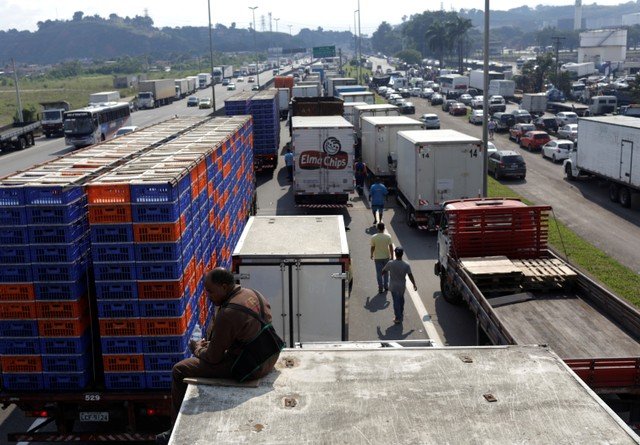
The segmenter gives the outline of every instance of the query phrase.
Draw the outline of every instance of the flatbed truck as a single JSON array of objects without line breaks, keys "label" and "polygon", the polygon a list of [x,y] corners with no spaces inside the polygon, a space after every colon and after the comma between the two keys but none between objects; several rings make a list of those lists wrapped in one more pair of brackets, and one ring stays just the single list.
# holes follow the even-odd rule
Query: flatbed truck
[{"label": "flatbed truck", "polygon": [[20,123],[0,128],[0,150],[10,150],[12,149],[21,150],[34,145],[35,134],[39,132],[42,126],[40,122],[34,122],[30,123]]}]

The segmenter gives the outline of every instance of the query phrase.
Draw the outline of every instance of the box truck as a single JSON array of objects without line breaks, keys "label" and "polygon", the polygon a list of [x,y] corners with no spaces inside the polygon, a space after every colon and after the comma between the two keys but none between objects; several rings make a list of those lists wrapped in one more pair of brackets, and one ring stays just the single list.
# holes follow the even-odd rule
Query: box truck
[{"label": "box truck", "polygon": [[362,132],[362,141],[361,146],[362,158],[367,167],[369,177],[372,181],[379,178],[388,188],[395,188],[396,184],[397,140],[398,131],[417,130],[422,130],[422,122],[405,116],[373,116],[362,118],[361,124]]},{"label": "box truck", "polygon": [[579,78],[592,75],[597,72],[594,62],[585,62],[581,63],[566,63],[561,66],[561,72],[567,72],[574,78]]},{"label": "box truck", "polygon": [[340,92],[338,96],[340,99],[344,100],[345,103],[350,102],[364,102],[368,104],[375,104],[375,95],[373,92],[365,91],[360,91],[358,92]]},{"label": "box truck", "polygon": [[105,92],[101,92],[95,93],[90,94],[89,99],[89,104],[96,104],[112,102],[118,102],[120,99],[120,93],[117,91],[109,91]]},{"label": "box truck", "polygon": [[320,89],[319,84],[315,83],[317,84],[311,85],[301,85],[297,84],[293,86],[292,91],[292,97],[320,97]]},{"label": "box truck", "polygon": [[198,89],[198,85],[199,81],[198,80],[198,76],[189,76],[187,77],[188,83],[188,94],[193,94]]},{"label": "box truck", "polygon": [[400,116],[400,111],[397,106],[389,104],[369,104],[365,105],[355,105],[353,122],[356,136],[359,140],[361,137],[361,119],[366,116]]},{"label": "box truck", "polygon": [[289,105],[291,98],[291,92],[289,88],[277,88],[278,92],[278,101],[279,115],[281,120],[286,119],[289,111]]},{"label": "box truck", "polygon": [[223,65],[221,66],[217,66],[213,68],[212,73],[212,81],[216,84],[221,83],[224,78],[233,78],[233,65]]},{"label": "box truck", "polygon": [[206,88],[211,85],[212,79],[212,77],[210,73],[199,73],[198,76],[198,89],[202,89]]},{"label": "box truck", "polygon": [[350,258],[343,217],[339,214],[318,216],[262,216],[250,217],[232,254],[232,267],[242,286],[254,289],[260,292],[268,299],[273,316],[272,325],[290,348],[299,343],[322,341],[347,341],[347,305],[348,275]]},{"label": "box truck", "polygon": [[495,79],[489,81],[489,96],[501,96],[508,100],[515,96],[515,82],[512,80],[503,80]]},{"label": "box truck", "polygon": [[182,79],[176,79],[174,80],[175,88],[175,99],[181,99],[185,97],[189,94],[190,94],[188,89],[189,87],[189,83],[188,79],[184,78]]},{"label": "box truck", "polygon": [[344,110],[343,117],[349,121],[354,127],[355,129],[355,121],[354,123],[355,115],[355,108],[356,106],[365,105],[370,105],[365,102],[345,102],[344,105]]},{"label": "box truck", "polygon": [[483,150],[481,140],[454,130],[420,130],[398,132],[397,153],[397,168],[396,172],[398,201],[406,211],[406,221],[408,225],[433,230],[439,224],[444,202],[448,200],[476,197],[481,195],[485,175],[483,168]]},{"label": "box truck", "polygon": [[294,197],[296,204],[315,206],[319,204],[338,205],[346,205],[349,194],[353,192],[355,183],[354,164],[354,149],[353,126],[340,115],[338,116],[294,116],[291,123],[292,135],[292,144],[294,156]]},{"label": "box truck", "polygon": [[172,103],[175,97],[175,84],[173,79],[162,79],[158,80],[153,80],[141,81],[138,87],[139,91],[138,96],[138,108],[143,109],[157,108],[157,107]]},{"label": "box truck", "polygon": [[522,100],[520,106],[521,109],[528,111],[531,115],[542,116],[545,112],[547,108],[547,97],[545,93],[523,93]]},{"label": "box truck", "polygon": [[345,77],[335,77],[327,79],[327,96],[335,96],[335,87],[339,86],[356,85],[358,84],[355,78]]},{"label": "box truck", "polygon": [[[484,91],[484,74],[483,70],[472,70],[469,74],[469,87],[474,88],[480,91]],[[495,79],[499,80],[503,80],[505,77],[504,73],[495,71],[488,71],[489,82]]]},{"label": "box truck", "polygon": [[69,111],[70,107],[69,103],[65,101],[51,101],[49,102],[41,102],[40,104],[43,108],[43,110],[41,118],[42,130],[47,139],[54,135],[64,135],[63,118],[64,111]]},{"label": "box truck", "polygon": [[625,207],[631,207],[632,193],[637,193],[640,189],[640,120],[636,118],[627,116],[607,116],[599,117],[578,118],[578,148],[571,151],[569,159],[563,163],[565,174],[569,180],[574,180],[580,176],[591,176],[608,182],[609,197],[611,201],[618,202]]}]

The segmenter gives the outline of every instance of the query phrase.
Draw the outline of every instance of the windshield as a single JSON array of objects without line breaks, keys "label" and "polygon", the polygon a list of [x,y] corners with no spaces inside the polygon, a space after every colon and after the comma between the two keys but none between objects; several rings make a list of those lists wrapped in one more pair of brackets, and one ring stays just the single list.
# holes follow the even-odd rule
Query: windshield
[{"label": "windshield", "polygon": [[149,92],[143,92],[139,93],[139,98],[144,99],[148,99],[152,97],[152,94]]},{"label": "windshield", "polygon": [[68,118],[64,120],[64,130],[66,134],[83,135],[92,134],[94,130],[94,127],[90,116],[85,117],[80,117]]},{"label": "windshield", "polygon": [[508,163],[524,163],[524,162],[523,158],[519,155],[512,155],[510,156],[505,156],[502,158],[503,162]]},{"label": "windshield", "polygon": [[44,111],[43,116],[43,120],[47,121],[48,120],[60,120],[62,117],[62,112],[58,110],[53,110],[49,111]]},{"label": "windshield", "polygon": [[558,144],[558,148],[566,150],[571,150],[572,147],[573,149],[573,144],[565,143],[561,144]]}]

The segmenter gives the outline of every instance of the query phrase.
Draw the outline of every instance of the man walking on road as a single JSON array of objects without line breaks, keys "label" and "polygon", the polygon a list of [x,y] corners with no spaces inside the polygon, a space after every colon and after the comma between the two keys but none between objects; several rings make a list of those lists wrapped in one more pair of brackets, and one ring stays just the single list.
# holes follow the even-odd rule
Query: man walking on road
[{"label": "man walking on road", "polygon": [[391,237],[388,233],[385,233],[385,227],[384,223],[378,223],[377,226],[378,233],[372,236],[371,241],[371,258],[375,263],[378,292],[381,293],[388,290],[389,284],[389,274],[385,272],[383,274],[383,269],[389,261],[393,259],[393,247]]},{"label": "man walking on road", "polygon": [[[374,218],[373,225],[374,225],[378,222],[382,222],[385,201],[388,194],[388,191],[385,185],[382,183],[380,178],[376,178],[375,182],[370,188],[370,203]],[[379,221],[378,218],[378,212],[379,214]]]},{"label": "man walking on road", "polygon": [[284,157],[286,169],[287,169],[289,183],[293,181],[293,172],[294,160],[294,156],[290,148],[287,148]]},{"label": "man walking on road", "polygon": [[402,259],[404,251],[401,247],[396,247],[394,251],[396,259],[388,262],[381,271],[384,273],[388,272],[390,275],[390,290],[392,295],[394,314],[394,323],[399,324],[403,322],[405,283],[407,275],[414,286],[414,290],[418,290],[409,264]]}]

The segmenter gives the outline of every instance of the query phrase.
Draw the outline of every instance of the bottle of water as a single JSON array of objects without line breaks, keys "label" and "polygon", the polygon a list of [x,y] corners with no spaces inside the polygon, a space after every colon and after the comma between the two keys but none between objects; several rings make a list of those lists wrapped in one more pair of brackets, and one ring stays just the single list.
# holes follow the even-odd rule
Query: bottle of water
[{"label": "bottle of water", "polygon": [[201,340],[202,338],[202,330],[199,324],[200,323],[197,323],[194,328],[191,336],[191,340],[196,341],[196,342]]}]

